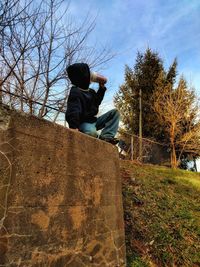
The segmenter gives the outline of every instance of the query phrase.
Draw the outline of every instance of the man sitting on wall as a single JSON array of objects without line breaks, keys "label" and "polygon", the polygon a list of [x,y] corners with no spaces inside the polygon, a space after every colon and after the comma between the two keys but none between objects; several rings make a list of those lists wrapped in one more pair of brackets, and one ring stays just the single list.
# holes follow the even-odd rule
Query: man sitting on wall
[{"label": "man sitting on wall", "polygon": [[[115,136],[117,132],[119,124],[119,113],[117,109],[113,109],[104,114],[99,117],[96,117],[101,103],[103,99],[106,89],[105,84],[108,80],[106,78],[96,73],[90,71],[89,66],[84,63],[76,63],[67,67],[67,73],[72,85],[67,104],[66,119],[68,123],[70,128],[77,130],[94,137],[98,137],[103,140],[109,142],[113,144],[117,144],[118,140]],[[89,87],[91,82],[99,82],[99,88],[97,92]],[[98,135],[97,130],[102,130],[99,136]]]}]

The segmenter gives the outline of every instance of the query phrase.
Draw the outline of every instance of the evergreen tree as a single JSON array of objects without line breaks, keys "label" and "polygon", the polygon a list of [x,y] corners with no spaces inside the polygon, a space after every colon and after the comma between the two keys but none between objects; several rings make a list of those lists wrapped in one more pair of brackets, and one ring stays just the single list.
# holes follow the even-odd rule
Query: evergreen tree
[{"label": "evergreen tree", "polygon": [[138,132],[138,93],[136,89],[137,87],[136,81],[134,73],[131,68],[126,65],[125,68],[125,78],[124,76],[125,81],[123,85],[121,85],[119,90],[114,99],[115,104],[119,110],[121,115],[121,121],[123,122],[123,126],[124,130],[133,133],[137,134]]},{"label": "evergreen tree", "polygon": [[[119,110],[121,114],[121,118],[123,125],[124,130],[132,133],[138,135],[139,133],[139,92],[141,88],[142,94],[142,125],[143,137],[152,138],[158,141],[164,141],[164,135],[162,127],[156,120],[156,116],[155,112],[153,108],[153,101],[152,96],[156,86],[156,82],[158,82],[158,77],[161,72],[165,73],[162,60],[157,53],[148,48],[144,54],[139,52],[138,53],[136,58],[136,62],[132,70],[129,66],[125,66],[125,79],[124,83],[120,86],[119,90],[115,97],[114,101],[115,105]],[[176,74],[176,66],[177,64],[175,60],[166,74],[168,80],[174,81]],[[166,76],[165,80],[159,81],[165,84],[166,80]]]},{"label": "evergreen tree", "polygon": [[176,81],[177,71],[177,60],[175,57],[175,59],[171,66],[170,67],[168,72],[166,76],[166,83],[169,83],[173,86],[174,85]]}]

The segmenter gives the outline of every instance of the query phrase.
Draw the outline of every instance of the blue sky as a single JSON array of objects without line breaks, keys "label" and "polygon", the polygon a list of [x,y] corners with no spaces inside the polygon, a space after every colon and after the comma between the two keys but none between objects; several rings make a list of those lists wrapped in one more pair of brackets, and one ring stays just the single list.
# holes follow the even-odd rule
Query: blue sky
[{"label": "blue sky", "polygon": [[90,36],[89,41],[90,45],[97,44],[97,49],[102,46],[106,46],[111,49],[116,54],[115,58],[108,63],[102,71],[102,74],[106,75],[109,81],[107,85],[108,89],[103,106],[108,108],[112,106],[112,98],[124,80],[124,65],[134,66],[137,51],[144,52],[148,46],[153,50],[158,52],[164,62],[165,67],[168,68],[176,56],[178,60],[178,73],[185,76],[190,85],[194,86],[198,95],[200,95],[200,4],[200,0],[120,0],[72,0],[70,6],[70,12],[74,21],[78,23],[84,20],[88,13],[93,18],[97,16],[96,21],[96,26]]},{"label": "blue sky", "polygon": [[[165,68],[168,68],[176,56],[178,63],[178,74],[185,76],[190,86],[195,87],[197,96],[200,97],[200,0],[71,0],[70,9],[71,16],[77,24],[84,20],[87,14],[92,18],[96,18],[96,26],[94,30],[90,35],[89,42],[91,46],[95,45],[97,49],[103,46],[111,48],[116,57],[103,67],[102,72],[108,79],[107,92],[102,106],[103,112],[113,107],[113,97],[124,80],[124,68],[127,63],[130,67],[134,66],[137,51],[144,52],[148,46],[153,50],[158,52],[164,63]],[[200,171],[200,163],[198,168]]]}]

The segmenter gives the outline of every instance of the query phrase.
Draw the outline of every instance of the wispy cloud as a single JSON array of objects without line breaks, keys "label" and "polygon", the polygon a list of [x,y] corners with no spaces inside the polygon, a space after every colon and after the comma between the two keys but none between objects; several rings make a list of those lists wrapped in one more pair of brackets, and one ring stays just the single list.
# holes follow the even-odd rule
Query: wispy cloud
[{"label": "wispy cloud", "polygon": [[200,66],[200,51],[199,47],[200,39],[200,34],[199,30],[200,26],[200,0],[170,0],[166,1],[154,0],[109,0],[111,1],[103,0],[77,0],[71,2],[71,13],[73,20],[82,21],[88,13],[90,17],[96,17],[96,27],[89,40],[90,44],[95,44],[98,50],[98,46],[105,45],[112,47],[113,51],[118,55],[109,65],[105,73],[110,79],[111,92],[114,94],[118,88],[119,84],[123,83],[124,71],[124,65],[127,64],[133,66],[137,50],[144,50],[148,46],[158,51],[161,56],[164,60],[167,68],[171,64],[174,58],[178,57],[179,69],[181,73],[187,69],[187,74],[192,73],[193,82],[200,94],[200,83],[198,73]]}]

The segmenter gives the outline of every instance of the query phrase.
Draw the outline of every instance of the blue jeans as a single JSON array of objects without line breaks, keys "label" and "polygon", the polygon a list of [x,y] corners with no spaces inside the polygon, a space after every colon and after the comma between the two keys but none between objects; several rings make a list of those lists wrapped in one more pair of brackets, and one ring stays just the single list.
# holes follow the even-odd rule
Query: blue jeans
[{"label": "blue jeans", "polygon": [[101,133],[99,137],[100,138],[104,139],[107,138],[112,138],[116,135],[119,125],[119,120],[120,116],[118,111],[117,109],[113,109],[111,110],[97,118],[97,121],[93,123],[91,123],[85,122],[80,125],[79,130],[84,133],[94,137],[97,137],[98,135],[97,131],[102,129]]}]

